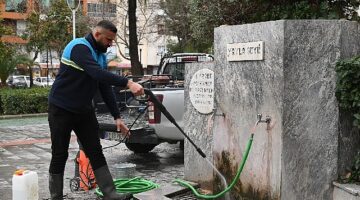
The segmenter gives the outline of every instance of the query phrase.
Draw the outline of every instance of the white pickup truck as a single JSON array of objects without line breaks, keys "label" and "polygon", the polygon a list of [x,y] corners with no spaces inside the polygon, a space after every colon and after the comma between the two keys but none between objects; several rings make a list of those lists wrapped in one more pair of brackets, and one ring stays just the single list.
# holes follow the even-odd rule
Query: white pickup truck
[{"label": "white pickup truck", "polygon": [[[152,150],[154,147],[163,142],[174,143],[180,142],[180,147],[183,148],[184,135],[169,121],[151,101],[137,100],[131,97],[127,99],[125,96],[125,107],[122,112],[123,117],[128,125],[130,127],[135,118],[142,113],[147,105],[149,106],[146,112],[136,122],[131,130],[132,133],[129,139],[125,141],[126,146],[135,153],[146,153]],[[157,75],[144,76],[140,82],[145,86],[143,87],[150,89],[158,98],[173,117],[180,127],[183,127],[184,101],[184,83],[185,63],[202,62],[213,62],[213,56],[208,54],[198,53],[180,53],[164,57],[160,63]],[[111,132],[115,130],[115,126],[104,122],[98,118],[99,120],[100,129],[107,131],[108,139],[119,139],[118,133]]]}]

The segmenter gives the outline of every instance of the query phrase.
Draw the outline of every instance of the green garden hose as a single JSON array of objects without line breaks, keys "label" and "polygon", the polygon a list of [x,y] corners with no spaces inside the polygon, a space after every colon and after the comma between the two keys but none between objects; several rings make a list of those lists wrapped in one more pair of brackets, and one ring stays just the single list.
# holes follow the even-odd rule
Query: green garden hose
[{"label": "green garden hose", "polygon": [[[115,179],[114,182],[116,189],[117,192],[120,193],[128,193],[135,194],[143,192],[154,189],[159,187],[160,186],[151,181],[143,179],[139,177],[134,177],[136,178],[128,179]],[[95,193],[100,196],[104,196],[103,195],[99,188],[96,188]]]},{"label": "green garden hose", "polygon": [[[143,179],[139,177],[134,177],[136,178],[128,179],[115,179],[114,182],[116,189],[117,193],[128,193],[135,194],[143,192],[154,189],[159,187],[160,186],[150,181]],[[252,132],[250,139],[248,140],[245,152],[243,156],[241,164],[234,179],[230,185],[230,186],[226,188],[226,189],[219,193],[214,195],[206,195],[198,193],[198,192],[192,185],[187,182],[183,180],[179,179],[174,180],[174,182],[176,182],[185,187],[188,187],[193,192],[196,197],[204,199],[213,199],[221,197],[233,187],[239,179],[245,164],[252,145],[254,135]],[[103,195],[99,188],[96,188],[95,193],[100,196],[104,196]]]},{"label": "green garden hose", "polygon": [[245,152],[243,156],[241,164],[234,179],[230,185],[230,186],[221,192],[215,195],[206,195],[198,193],[198,192],[192,185],[185,181],[180,179],[177,179],[173,182],[176,182],[185,187],[189,187],[196,197],[204,199],[213,199],[218,198],[222,196],[232,188],[236,183],[240,177],[240,175],[246,162],[253,140],[254,135],[252,132],[250,139],[248,140]]}]

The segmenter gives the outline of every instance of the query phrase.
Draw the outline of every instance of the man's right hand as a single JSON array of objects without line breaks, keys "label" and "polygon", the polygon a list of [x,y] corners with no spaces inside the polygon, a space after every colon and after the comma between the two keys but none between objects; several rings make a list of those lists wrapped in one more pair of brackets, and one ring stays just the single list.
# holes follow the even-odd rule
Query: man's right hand
[{"label": "man's right hand", "polygon": [[144,95],[144,89],[141,85],[137,83],[132,81],[133,80],[128,80],[128,82],[127,86],[134,95],[137,96]]}]

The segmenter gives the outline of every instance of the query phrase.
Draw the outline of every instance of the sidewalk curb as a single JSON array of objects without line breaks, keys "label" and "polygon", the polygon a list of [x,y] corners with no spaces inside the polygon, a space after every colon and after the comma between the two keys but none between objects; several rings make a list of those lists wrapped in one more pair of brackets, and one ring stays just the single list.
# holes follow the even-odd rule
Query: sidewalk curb
[{"label": "sidewalk curb", "polygon": [[0,120],[9,119],[23,118],[30,117],[41,117],[46,116],[49,114],[47,113],[36,113],[32,114],[28,114],[12,115],[0,115]]}]

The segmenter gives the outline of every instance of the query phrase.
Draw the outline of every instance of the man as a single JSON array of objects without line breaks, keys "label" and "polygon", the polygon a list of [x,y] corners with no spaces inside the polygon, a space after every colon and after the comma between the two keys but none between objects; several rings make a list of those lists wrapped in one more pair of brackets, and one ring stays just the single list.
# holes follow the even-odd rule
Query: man
[{"label": "man", "polygon": [[85,38],[78,38],[70,42],[65,48],[61,60],[59,72],[49,94],[49,112],[48,119],[50,128],[52,145],[52,157],[49,170],[49,186],[51,199],[63,199],[63,179],[65,166],[68,155],[68,148],[71,135],[71,131],[74,131],[86,154],[89,159],[94,172],[97,184],[104,195],[104,199],[126,199],[131,198],[131,195],[125,194],[117,194],[110,172],[103,154],[98,133],[98,124],[92,104],[92,100],[98,88],[113,117],[117,126],[118,131],[120,130],[122,134],[126,134],[129,129],[120,118],[120,114],[110,85],[124,87],[128,87],[134,95],[142,95],[144,91],[142,86],[126,78],[111,73],[105,70],[106,66],[106,58],[104,54],[111,45],[116,36],[117,29],[110,21],[104,20],[99,22],[92,32],[85,36]]}]

